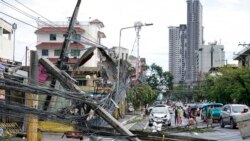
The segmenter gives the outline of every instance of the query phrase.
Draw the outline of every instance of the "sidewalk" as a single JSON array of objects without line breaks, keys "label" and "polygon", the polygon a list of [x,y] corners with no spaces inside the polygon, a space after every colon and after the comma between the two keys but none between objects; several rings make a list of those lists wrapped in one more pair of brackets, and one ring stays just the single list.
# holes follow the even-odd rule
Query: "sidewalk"
[{"label": "sidewalk", "polygon": [[124,125],[128,124],[134,120],[138,120],[143,118],[141,114],[138,112],[132,112],[134,113],[130,113],[123,116],[124,117],[117,120],[122,123]]}]

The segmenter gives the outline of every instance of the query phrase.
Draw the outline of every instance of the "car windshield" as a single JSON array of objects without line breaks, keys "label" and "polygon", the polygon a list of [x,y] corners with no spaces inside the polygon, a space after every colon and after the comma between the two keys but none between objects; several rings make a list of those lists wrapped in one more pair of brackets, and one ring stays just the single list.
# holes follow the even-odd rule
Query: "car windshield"
[{"label": "car windshield", "polygon": [[152,109],[152,113],[169,113],[169,112],[168,108],[164,107],[155,107]]},{"label": "car windshield", "polygon": [[213,108],[216,109],[222,109],[223,106],[221,105],[213,105]]},{"label": "car windshield", "polygon": [[238,105],[236,106],[232,106],[232,111],[235,113],[239,113],[243,111],[244,107],[247,107],[244,105]]}]

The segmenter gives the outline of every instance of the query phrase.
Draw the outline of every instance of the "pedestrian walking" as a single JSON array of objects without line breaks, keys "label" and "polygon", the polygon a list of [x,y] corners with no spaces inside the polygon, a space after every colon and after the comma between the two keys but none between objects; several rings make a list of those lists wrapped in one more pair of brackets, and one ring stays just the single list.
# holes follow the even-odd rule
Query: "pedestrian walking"
[{"label": "pedestrian walking", "polygon": [[185,110],[186,116],[185,118],[189,119],[191,114],[191,106],[187,106],[189,107]]},{"label": "pedestrian walking", "polygon": [[208,106],[207,112],[206,113],[207,127],[208,129],[209,125],[210,125],[212,129],[212,106]]},{"label": "pedestrian walking", "polygon": [[178,120],[177,122],[178,113],[177,112],[178,106],[175,106],[175,126],[177,126]]},{"label": "pedestrian walking", "polygon": [[182,124],[183,108],[182,110],[181,106],[179,106],[177,110],[177,118],[178,126],[181,126]]}]

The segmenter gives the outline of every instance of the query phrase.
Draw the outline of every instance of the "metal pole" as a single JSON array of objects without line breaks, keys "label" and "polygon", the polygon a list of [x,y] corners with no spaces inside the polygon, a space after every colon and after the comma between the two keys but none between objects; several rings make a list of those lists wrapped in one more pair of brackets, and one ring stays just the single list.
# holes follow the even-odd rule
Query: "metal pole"
[{"label": "metal pole", "polygon": [[119,40],[118,53],[118,60],[117,73],[117,88],[116,92],[118,95],[119,86],[120,78],[119,80],[120,70],[120,55],[121,41],[121,33],[123,29],[124,28],[121,28],[119,34]]},{"label": "metal pole", "polygon": [[139,51],[139,41],[140,37],[139,33],[141,29],[142,23],[140,22],[136,22],[138,23],[135,23],[136,34],[137,40],[137,55],[136,70],[136,80],[138,80],[139,74],[139,64],[140,60]]},{"label": "metal pole", "polygon": [[26,45],[25,58],[25,66],[27,66],[27,57],[28,47]]},{"label": "metal pole", "polygon": [[[120,76],[119,78],[120,74],[120,56],[121,52],[120,54],[121,49],[120,51],[121,45],[121,40],[122,30],[131,28],[135,28],[136,26],[135,25],[133,26],[125,27],[120,29],[119,35],[119,39],[118,54],[118,59],[117,74],[117,88],[116,93],[118,94],[119,85],[120,81]],[[154,24],[151,23],[147,24],[146,22],[145,24],[141,24],[140,27],[141,29],[141,26],[150,26]],[[138,45],[139,47],[139,44]]]},{"label": "metal pole", "polygon": [[13,41],[14,39],[13,46],[13,63],[15,60],[15,29],[14,31],[14,36]]},{"label": "metal pole", "polygon": [[17,28],[17,24],[15,23],[12,24],[13,32],[13,64],[15,60],[15,31]]},{"label": "metal pole", "polygon": [[122,33],[121,35],[122,31],[122,30],[132,28],[134,28],[134,26],[129,26],[131,27],[125,27],[120,29],[119,35],[119,39],[118,54],[118,59],[117,74],[117,88],[116,93],[118,94],[119,87],[120,81],[120,55],[121,53],[120,52],[121,48],[120,50],[121,46],[121,37]]}]

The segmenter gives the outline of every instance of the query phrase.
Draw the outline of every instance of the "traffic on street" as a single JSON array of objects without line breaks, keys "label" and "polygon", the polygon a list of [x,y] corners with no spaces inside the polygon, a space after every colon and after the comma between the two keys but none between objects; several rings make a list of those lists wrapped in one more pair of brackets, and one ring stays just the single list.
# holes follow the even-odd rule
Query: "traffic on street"
[{"label": "traffic on street", "polygon": [[[197,138],[212,140],[218,140],[222,141],[226,140],[231,141],[242,141],[243,139],[238,128],[234,122],[233,125],[229,124],[222,123],[222,119],[225,123],[223,112],[225,112],[228,106],[241,106],[234,109],[234,114],[239,115],[246,113],[249,113],[249,107],[245,105],[236,105],[238,104],[230,105],[224,105],[216,103],[183,104],[178,101],[177,105],[170,106],[166,104],[157,104],[148,108],[149,111],[145,112],[145,116],[141,117],[139,121],[128,124],[125,126],[131,130],[142,130],[150,132],[157,132],[165,134],[177,135],[182,136],[187,136]],[[208,111],[211,110],[212,113],[210,118],[213,120],[207,121],[209,118],[204,110],[209,104],[212,107],[206,110]],[[181,116],[178,120],[178,116],[181,112]],[[250,139],[246,139],[243,141],[250,141]],[[160,109],[165,108],[165,111]],[[178,111],[179,108],[183,111]],[[187,114],[192,111],[193,113]],[[167,121],[170,120],[170,122]]]}]

